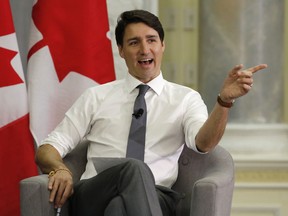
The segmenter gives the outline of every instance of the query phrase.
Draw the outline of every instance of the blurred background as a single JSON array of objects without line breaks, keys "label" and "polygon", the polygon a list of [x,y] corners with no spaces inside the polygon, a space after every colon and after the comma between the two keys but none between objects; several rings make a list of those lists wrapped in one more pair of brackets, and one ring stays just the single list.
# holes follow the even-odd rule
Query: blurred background
[{"label": "blurred background", "polygon": [[[243,64],[245,68],[262,63],[268,64],[269,68],[254,75],[253,90],[246,96],[237,100],[235,105],[232,109],[228,126],[221,144],[231,153],[235,161],[236,177],[235,189],[232,208],[232,216],[288,216],[288,86],[288,0],[157,0],[107,0],[108,12],[114,58],[115,69],[117,79],[124,77],[126,73],[126,68],[123,60],[119,58],[114,36],[114,29],[118,15],[125,10],[140,8],[148,10],[158,15],[164,27],[166,48],[162,66],[163,74],[168,80],[194,88],[200,92],[210,111],[214,105],[223,80],[231,68],[238,64]],[[24,70],[26,74],[26,68],[29,32],[33,0],[10,0]]]}]

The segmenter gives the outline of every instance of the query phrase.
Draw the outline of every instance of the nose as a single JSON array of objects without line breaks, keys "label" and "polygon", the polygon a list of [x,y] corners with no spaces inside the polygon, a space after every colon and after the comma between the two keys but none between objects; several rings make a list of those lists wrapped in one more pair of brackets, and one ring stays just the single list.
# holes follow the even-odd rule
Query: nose
[{"label": "nose", "polygon": [[145,55],[149,53],[149,45],[147,43],[143,42],[142,42],[140,46],[140,53],[143,55]]}]

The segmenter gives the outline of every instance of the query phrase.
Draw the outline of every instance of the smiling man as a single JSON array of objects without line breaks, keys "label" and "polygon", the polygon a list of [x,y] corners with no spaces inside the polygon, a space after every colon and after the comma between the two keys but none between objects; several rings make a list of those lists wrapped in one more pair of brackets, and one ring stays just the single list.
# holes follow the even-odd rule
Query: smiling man
[{"label": "smiling man", "polygon": [[[253,82],[253,73],[268,67],[263,64],[244,70],[242,65],[235,66],[228,74],[219,93],[213,110],[208,117],[207,109],[199,93],[190,88],[166,81],[163,77],[160,69],[163,54],[165,49],[164,32],[160,22],[156,16],[146,11],[140,10],[126,11],[120,15],[116,29],[116,39],[120,56],[125,59],[128,70],[127,78],[88,89],[68,111],[59,126],[43,141],[36,154],[36,161],[44,173],[50,173],[49,178],[50,202],[54,202],[55,207],[61,207],[71,195],[71,215],[78,216],[100,215],[157,216],[173,216],[178,202],[183,196],[170,188],[177,179],[178,169],[178,160],[184,144],[200,154],[208,152],[218,144],[224,132],[228,117],[229,111],[235,99],[244,95],[251,90]],[[89,140],[86,169],[81,178],[80,182],[73,186],[72,174],[61,159],[83,140]],[[118,163],[105,169],[94,168],[100,165],[95,162],[95,158],[100,160],[105,158],[124,159]]]},{"label": "smiling man", "polygon": [[137,79],[145,83],[149,82],[155,78],[160,74],[160,70],[162,59],[163,54],[165,47],[163,40],[164,35],[160,37],[157,31],[143,23],[132,23],[127,26],[125,30],[125,34],[122,40],[118,41],[118,45],[120,56],[125,59],[128,68],[128,72]]}]

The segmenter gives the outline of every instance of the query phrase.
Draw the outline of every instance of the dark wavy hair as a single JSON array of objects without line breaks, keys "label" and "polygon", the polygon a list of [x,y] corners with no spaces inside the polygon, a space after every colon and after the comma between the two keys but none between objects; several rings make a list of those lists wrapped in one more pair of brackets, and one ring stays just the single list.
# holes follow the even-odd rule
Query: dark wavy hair
[{"label": "dark wavy hair", "polygon": [[162,25],[157,16],[147,11],[143,10],[130,10],[132,11],[127,11],[122,13],[119,17],[117,21],[117,25],[115,31],[116,41],[118,46],[123,46],[123,39],[125,31],[126,26],[132,23],[143,23],[157,31],[159,35],[161,42],[163,42],[164,38],[164,31]]}]

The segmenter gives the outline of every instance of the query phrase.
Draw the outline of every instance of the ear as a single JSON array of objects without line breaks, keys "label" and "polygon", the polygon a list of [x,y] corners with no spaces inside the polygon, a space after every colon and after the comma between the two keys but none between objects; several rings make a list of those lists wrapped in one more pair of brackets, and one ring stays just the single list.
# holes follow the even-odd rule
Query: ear
[{"label": "ear", "polygon": [[124,57],[123,47],[120,45],[118,45],[118,50],[119,54],[123,59]]},{"label": "ear", "polygon": [[162,45],[162,52],[166,51],[165,50],[165,42],[163,40]]}]

